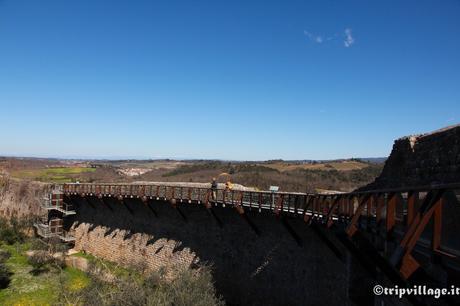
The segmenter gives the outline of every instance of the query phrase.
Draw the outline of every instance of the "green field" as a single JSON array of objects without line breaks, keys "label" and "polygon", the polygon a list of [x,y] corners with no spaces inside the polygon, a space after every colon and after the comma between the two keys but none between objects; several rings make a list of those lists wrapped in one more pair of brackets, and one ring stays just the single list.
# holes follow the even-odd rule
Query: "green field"
[{"label": "green field", "polygon": [[30,179],[45,182],[64,183],[71,182],[78,178],[79,174],[90,172],[94,172],[97,170],[94,168],[78,167],[60,167],[58,168],[45,168],[35,169],[21,170],[13,171],[12,174],[13,177],[24,179]]},{"label": "green field", "polygon": [[25,253],[29,248],[29,244],[19,244],[9,245],[4,244],[0,246],[0,249],[7,250],[12,255],[5,263],[12,273],[11,282],[8,288],[4,289],[0,289],[0,305],[10,306],[29,305],[51,305],[58,301],[58,295],[64,288],[69,291],[78,291],[86,287],[91,282],[85,273],[76,269],[67,267],[60,271],[49,271],[35,275],[31,272],[33,268],[29,264]]}]

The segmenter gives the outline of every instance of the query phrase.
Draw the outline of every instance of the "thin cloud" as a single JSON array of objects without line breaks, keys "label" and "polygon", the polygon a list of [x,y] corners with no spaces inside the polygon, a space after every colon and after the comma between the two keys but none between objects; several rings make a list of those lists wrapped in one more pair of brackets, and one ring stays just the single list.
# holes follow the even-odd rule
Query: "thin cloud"
[{"label": "thin cloud", "polygon": [[311,33],[305,30],[304,31],[304,35],[311,39],[313,36]]},{"label": "thin cloud", "polygon": [[313,42],[321,44],[324,40],[322,36],[316,35],[313,34],[308,31],[304,30],[304,34],[307,38]]},{"label": "thin cloud", "polygon": [[344,46],[347,47],[347,48],[352,46],[353,45],[355,41],[353,36],[352,35],[352,30],[350,28],[346,28],[344,31],[345,38],[344,41]]},{"label": "thin cloud", "polygon": [[332,35],[334,36],[330,36],[325,39],[326,41],[330,41],[335,39],[339,36],[336,34]]},{"label": "thin cloud", "polygon": [[341,33],[336,33],[332,35],[323,36],[321,35],[317,35],[306,30],[304,30],[304,34],[311,42],[319,44],[325,44],[334,41],[339,40],[343,37],[343,41],[344,47],[348,48],[352,46],[355,42],[355,38],[353,36],[352,29],[350,28],[345,28],[343,32]]}]

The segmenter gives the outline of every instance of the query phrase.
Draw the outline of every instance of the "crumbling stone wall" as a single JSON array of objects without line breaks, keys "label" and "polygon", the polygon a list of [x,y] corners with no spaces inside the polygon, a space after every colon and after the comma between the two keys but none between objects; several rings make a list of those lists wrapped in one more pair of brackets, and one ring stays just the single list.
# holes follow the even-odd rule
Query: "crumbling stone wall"
[{"label": "crumbling stone wall", "polygon": [[372,183],[363,188],[368,190],[386,188],[394,188],[406,186],[412,186],[460,182],[460,125],[452,126],[426,134],[410,136],[404,137],[396,140],[391,153],[385,164],[382,174]]},{"label": "crumbling stone wall", "polygon": [[144,269],[157,270],[163,267],[179,264],[186,266],[190,266],[194,263],[195,255],[188,248],[179,252],[173,250],[181,243],[163,238],[153,241],[153,236],[142,233],[131,234],[131,231],[122,229],[115,229],[113,232],[110,228],[103,226],[92,227],[91,224],[84,223],[76,227],[76,234],[77,240],[75,249],[79,251],[84,251],[107,260],[120,263],[126,266],[141,267]]},{"label": "crumbling stone wall", "polygon": [[338,260],[328,248],[305,224],[301,219],[289,219],[289,223],[302,240],[304,246],[299,246],[280,221],[271,214],[252,212],[247,213],[261,233],[259,237],[250,227],[232,208],[215,207],[215,212],[222,224],[222,228],[202,205],[183,204],[180,208],[186,217],[185,221],[169,203],[153,201],[149,203],[155,213],[141,201],[130,198],[122,203],[115,199],[82,198],[73,196],[72,200],[78,207],[73,225],[76,231],[76,239],[75,248],[121,264],[134,264],[142,262],[151,269],[180,264],[193,267],[203,262],[212,266],[216,288],[229,305],[347,305],[346,267]]}]

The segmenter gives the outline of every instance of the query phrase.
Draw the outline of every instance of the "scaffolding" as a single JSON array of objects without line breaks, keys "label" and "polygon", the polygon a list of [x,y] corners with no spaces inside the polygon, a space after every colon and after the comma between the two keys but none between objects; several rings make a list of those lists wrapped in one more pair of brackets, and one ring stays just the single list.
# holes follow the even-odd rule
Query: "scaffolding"
[{"label": "scaffolding", "polygon": [[47,240],[56,237],[62,241],[68,243],[75,241],[74,229],[69,231],[64,230],[64,218],[76,214],[76,212],[72,204],[66,203],[64,197],[62,190],[55,188],[43,200],[42,206],[46,212],[46,214],[38,218],[34,223],[37,235]]}]

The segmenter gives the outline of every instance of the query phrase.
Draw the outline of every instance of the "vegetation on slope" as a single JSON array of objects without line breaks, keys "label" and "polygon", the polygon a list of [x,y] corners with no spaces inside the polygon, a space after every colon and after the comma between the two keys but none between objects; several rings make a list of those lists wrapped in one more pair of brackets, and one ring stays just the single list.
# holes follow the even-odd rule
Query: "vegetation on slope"
[{"label": "vegetation on slope", "polygon": [[29,261],[25,253],[30,250],[31,243],[17,243],[12,245],[2,244],[0,248],[12,255],[5,263],[11,272],[11,281],[7,288],[0,290],[0,305],[53,305],[58,304],[60,298],[60,294],[65,291],[71,292],[80,290],[89,284],[89,278],[81,271],[69,267],[59,268],[51,264],[46,264],[39,273],[35,272],[35,268]]},{"label": "vegetation on slope", "polygon": [[296,191],[300,192],[320,190],[330,190],[349,191],[365,185],[373,181],[382,170],[383,164],[356,159],[327,161],[290,161],[276,160],[261,162],[236,162],[203,160],[183,161],[172,161],[168,160],[156,161],[105,161],[78,163],[50,160],[48,165],[44,160],[22,160],[8,159],[7,163],[0,164],[0,169],[2,167],[14,177],[61,183],[78,181],[83,182],[123,182],[127,183],[137,181],[211,182],[212,177],[216,177],[220,183],[229,180],[235,183],[264,190],[268,189],[270,185],[278,185],[282,191]]},{"label": "vegetation on slope", "polygon": [[6,220],[0,219],[0,233],[2,238],[12,235],[8,239],[0,241],[0,305],[90,305],[100,306],[135,305],[223,305],[223,301],[215,295],[210,268],[204,267],[193,270],[185,267],[172,270],[161,269],[154,272],[147,272],[146,267],[140,264],[128,267],[124,267],[81,253],[74,255],[82,257],[87,260],[89,268],[84,272],[71,267],[65,267],[65,257],[51,256],[65,250],[65,246],[56,241],[46,244],[37,239],[24,236],[23,232],[26,222],[17,222],[14,227]]},{"label": "vegetation on slope", "polygon": [[220,182],[224,182],[228,180],[242,185],[255,187],[261,190],[266,190],[272,185],[280,186],[282,191],[313,192],[319,190],[329,190],[350,191],[373,181],[381,172],[383,165],[355,160],[341,161],[322,163],[291,163],[279,161],[260,163],[226,163],[222,162],[202,163],[190,165],[184,165],[166,173],[159,177],[152,173],[148,173],[140,177],[140,180],[162,180],[204,182],[209,181],[212,177],[216,177]]},{"label": "vegetation on slope", "polygon": [[[200,306],[217,305],[225,305],[220,298],[216,298],[216,293],[212,281],[212,277],[209,269],[204,267],[197,270],[193,270],[188,268],[178,268],[173,271],[167,271],[163,269],[145,274],[133,267],[127,269],[121,268],[112,263],[104,261],[102,265],[95,265],[93,261],[101,262],[101,260],[92,258],[92,271],[88,274],[91,278],[91,286],[86,286],[82,291],[66,294],[65,301],[70,304],[79,304],[90,306],[96,306],[105,305],[109,306],[142,305],[152,306],[161,305],[196,305]],[[105,280],[100,277],[108,271],[109,275],[115,276],[109,281]],[[173,277],[169,277],[172,273]]]},{"label": "vegetation on slope", "polygon": [[12,172],[12,176],[17,178],[26,179],[30,179],[44,182],[63,183],[75,181],[79,176],[80,174],[88,172],[94,172],[97,170],[94,168],[80,167],[58,167],[56,168],[50,168],[28,169],[18,170]]}]

